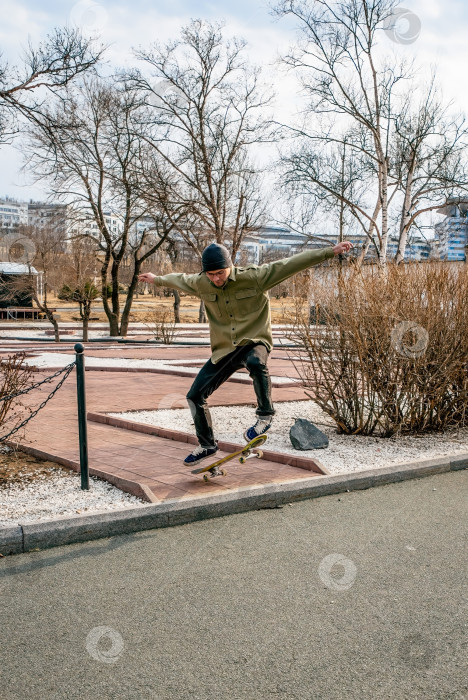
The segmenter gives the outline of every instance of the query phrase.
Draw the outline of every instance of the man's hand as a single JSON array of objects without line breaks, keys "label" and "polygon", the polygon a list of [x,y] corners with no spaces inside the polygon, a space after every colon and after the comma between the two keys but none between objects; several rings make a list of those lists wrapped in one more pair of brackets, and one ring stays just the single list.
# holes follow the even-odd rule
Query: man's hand
[{"label": "man's hand", "polygon": [[156,277],[153,273],[149,272],[141,274],[137,277],[139,282],[144,282],[149,284],[153,283],[153,282]]},{"label": "man's hand", "polygon": [[349,252],[349,251],[353,246],[353,244],[349,241],[344,241],[334,246],[333,251],[335,256],[345,253]]}]

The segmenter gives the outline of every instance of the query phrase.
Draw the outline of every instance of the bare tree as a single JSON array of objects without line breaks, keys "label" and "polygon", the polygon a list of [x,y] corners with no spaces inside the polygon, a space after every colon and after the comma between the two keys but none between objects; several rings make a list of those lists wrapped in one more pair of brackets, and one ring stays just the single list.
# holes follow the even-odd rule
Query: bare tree
[{"label": "bare tree", "polygon": [[[60,109],[50,113],[48,120],[31,131],[30,163],[39,178],[46,177],[55,197],[73,204],[76,220],[74,235],[91,239],[100,255],[102,299],[111,335],[126,335],[133,296],[136,289],[141,265],[159,247],[170,231],[172,225],[153,208],[151,212],[141,196],[141,173],[145,156],[140,130],[141,122],[137,117],[141,104],[140,94],[123,82],[116,84],[114,80],[92,79],[68,90]],[[119,279],[122,263],[130,254],[133,265],[124,308],[121,313],[119,295]],[[152,226],[139,226],[140,221],[152,213]],[[93,225],[88,227],[84,216],[88,211]],[[110,282],[112,290],[111,297],[107,299],[107,286]],[[111,214],[117,214],[120,220],[117,226]],[[149,245],[150,233],[154,234]]]},{"label": "bare tree", "polygon": [[[455,189],[466,184],[465,167],[462,163],[462,145],[467,138],[462,119],[449,122],[443,109],[434,101],[431,86],[423,93],[422,115],[410,108],[415,99],[414,65],[383,56],[377,44],[383,28],[393,21],[397,0],[345,0],[339,4],[322,0],[282,0],[277,7],[278,14],[295,17],[303,39],[283,60],[299,75],[309,102],[306,113],[309,123],[314,114],[326,122],[327,127],[299,127],[294,130],[303,143],[288,161],[288,168],[295,162],[299,165],[298,178],[311,184],[315,197],[322,189],[327,199],[335,199],[350,211],[368,238],[361,255],[361,261],[370,245],[374,245],[380,265],[386,262],[391,205],[398,205],[403,213],[400,228],[401,255],[403,255],[409,229],[423,212],[441,205]],[[330,149],[336,147],[335,158],[346,149],[347,159],[361,162],[364,188],[356,188],[357,197],[341,190],[339,178],[333,185],[333,165],[330,161]],[[439,128],[444,121],[450,127],[444,140]],[[434,126],[440,136],[434,141]]]},{"label": "bare tree", "polygon": [[281,165],[280,186],[288,203],[284,220],[292,229],[305,236],[305,240],[330,242],[314,232],[321,229],[326,233],[332,224],[337,230],[337,240],[342,242],[355,226],[360,233],[367,234],[369,230],[368,221],[360,214],[364,209],[368,186],[366,164],[357,154],[356,149],[348,147],[348,142],[353,136],[344,134],[342,143],[328,143],[316,151],[306,144],[288,154],[283,155]]},{"label": "bare tree", "polygon": [[9,139],[18,129],[17,118],[24,117],[31,122],[42,122],[46,105],[51,93],[58,94],[71,81],[81,74],[93,68],[101,58],[104,47],[94,46],[92,41],[83,37],[78,30],[67,28],[56,28],[36,49],[30,43],[25,53],[23,66],[12,66],[0,59],[0,142]]},{"label": "bare tree", "polygon": [[398,222],[399,234],[399,243],[396,258],[397,265],[403,261],[409,233],[422,214],[444,206],[451,200],[467,191],[468,185],[468,164],[466,156],[466,150],[468,143],[468,129],[462,116],[454,117],[449,114],[450,105],[443,106],[433,78],[428,87],[422,90],[421,100],[417,101],[415,92],[407,96],[400,112],[395,119],[395,133],[393,143],[393,157],[395,180],[402,195],[401,209]]},{"label": "bare tree", "polygon": [[102,289],[95,285],[94,273],[96,262],[94,245],[87,237],[72,239],[68,244],[69,248],[63,262],[63,269],[64,283],[56,295],[60,299],[77,303],[79,308],[79,313],[82,323],[83,341],[87,343],[90,316],[93,302],[102,296]]},{"label": "bare tree", "polygon": [[138,71],[133,71],[133,83],[145,92],[148,105],[146,116],[148,128],[144,138],[150,147],[151,157],[145,170],[146,195],[151,206],[155,202],[197,257],[208,241],[213,240],[229,245],[235,258],[245,234],[257,229],[263,222],[265,212],[260,193],[259,173],[252,156],[252,148],[271,138],[270,122],[265,112],[272,96],[262,89],[259,69],[248,67],[243,57],[245,42],[238,40],[228,41],[223,38],[221,25],[195,20],[183,28],[180,40],[164,46],[155,45],[148,51],[139,50],[136,54],[154,73],[150,80]]}]

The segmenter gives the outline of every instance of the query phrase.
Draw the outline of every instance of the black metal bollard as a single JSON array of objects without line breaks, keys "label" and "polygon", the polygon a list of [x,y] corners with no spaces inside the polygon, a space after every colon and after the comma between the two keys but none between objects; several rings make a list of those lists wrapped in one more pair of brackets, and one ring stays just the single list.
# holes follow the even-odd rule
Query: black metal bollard
[{"label": "black metal bollard", "polygon": [[81,485],[81,490],[89,490],[88,446],[87,433],[85,378],[84,347],[81,343],[76,343],[74,347],[76,355],[77,398],[78,406],[79,439],[80,457],[80,463]]}]

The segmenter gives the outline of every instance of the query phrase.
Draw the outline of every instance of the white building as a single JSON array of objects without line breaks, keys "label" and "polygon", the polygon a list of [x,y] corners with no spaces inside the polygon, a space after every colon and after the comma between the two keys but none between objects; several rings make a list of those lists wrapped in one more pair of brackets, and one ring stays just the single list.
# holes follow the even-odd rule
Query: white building
[{"label": "white building", "polygon": [[13,228],[20,225],[28,225],[28,204],[24,202],[19,202],[8,197],[0,200],[0,228],[5,229]]},{"label": "white building", "polygon": [[467,257],[468,237],[468,201],[455,201],[437,210],[441,214],[445,214],[445,219],[441,222],[435,225],[435,241],[437,248],[439,260],[443,260],[461,262],[466,261]]}]

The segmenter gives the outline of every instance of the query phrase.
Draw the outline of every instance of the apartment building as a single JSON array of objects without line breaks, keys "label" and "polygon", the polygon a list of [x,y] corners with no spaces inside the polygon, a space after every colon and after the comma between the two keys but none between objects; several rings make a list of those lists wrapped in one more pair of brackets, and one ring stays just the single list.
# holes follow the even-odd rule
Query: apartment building
[{"label": "apartment building", "polygon": [[437,257],[441,260],[456,262],[461,262],[466,261],[467,257],[468,237],[468,201],[455,201],[437,210],[441,214],[445,216],[445,220],[435,225],[435,243],[437,251]]}]

